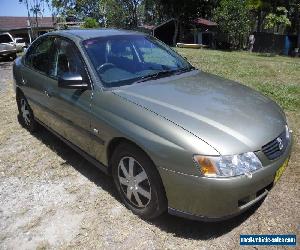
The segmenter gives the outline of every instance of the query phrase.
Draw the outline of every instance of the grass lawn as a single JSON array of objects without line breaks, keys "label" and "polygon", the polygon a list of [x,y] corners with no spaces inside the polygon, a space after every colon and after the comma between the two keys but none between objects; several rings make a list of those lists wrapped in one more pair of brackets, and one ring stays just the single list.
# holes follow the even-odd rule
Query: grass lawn
[{"label": "grass lawn", "polygon": [[175,48],[183,57],[184,55],[192,65],[206,72],[209,72],[233,80],[240,82],[246,85],[250,86],[268,96],[278,103],[287,111],[300,111],[300,59],[280,56],[270,56],[262,54],[243,52],[227,52],[214,50],[200,49],[191,49]]}]

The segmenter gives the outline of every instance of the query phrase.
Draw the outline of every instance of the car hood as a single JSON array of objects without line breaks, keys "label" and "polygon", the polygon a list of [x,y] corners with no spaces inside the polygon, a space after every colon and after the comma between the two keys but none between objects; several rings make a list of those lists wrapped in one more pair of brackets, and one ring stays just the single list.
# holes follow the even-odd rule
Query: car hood
[{"label": "car hood", "polygon": [[244,85],[210,74],[196,70],[183,74],[169,77],[121,87],[117,89],[113,90],[114,93],[161,116],[183,128],[206,142],[223,155],[234,154],[260,150],[262,146],[275,138],[283,131],[286,122],[284,114],[277,104],[268,98]]}]

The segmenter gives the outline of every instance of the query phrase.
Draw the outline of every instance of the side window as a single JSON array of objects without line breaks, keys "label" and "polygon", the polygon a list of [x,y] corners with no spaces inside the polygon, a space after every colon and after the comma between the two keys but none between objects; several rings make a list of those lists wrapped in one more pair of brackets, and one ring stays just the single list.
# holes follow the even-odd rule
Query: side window
[{"label": "side window", "polygon": [[55,77],[57,77],[61,76],[65,73],[76,73],[80,74],[83,78],[84,79],[86,79],[86,73],[84,65],[82,61],[79,53],[77,49],[73,43],[63,39],[57,39],[55,43],[56,43],[56,47],[57,49],[55,55],[54,67],[53,68],[50,74]]},{"label": "side window", "polygon": [[54,38],[50,37],[44,39],[39,43],[26,55],[25,62],[26,65],[44,73],[49,74],[50,69],[50,65],[54,64],[53,63],[53,51],[54,49],[53,44]]},{"label": "side window", "polygon": [[5,34],[1,35],[0,36],[0,43],[8,43],[13,42],[13,41],[9,35]]}]

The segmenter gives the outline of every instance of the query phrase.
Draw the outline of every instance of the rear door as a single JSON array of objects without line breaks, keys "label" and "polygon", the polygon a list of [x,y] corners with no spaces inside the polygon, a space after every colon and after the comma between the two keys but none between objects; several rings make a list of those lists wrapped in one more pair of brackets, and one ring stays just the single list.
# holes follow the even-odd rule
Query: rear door
[{"label": "rear door", "polygon": [[55,117],[52,112],[50,108],[50,94],[52,86],[56,85],[56,80],[51,77],[51,69],[53,68],[54,58],[54,37],[46,36],[47,37],[42,37],[38,40],[35,43],[26,54],[25,58],[23,58],[22,77],[21,87],[31,107],[36,118],[48,126],[52,128],[55,124]]}]

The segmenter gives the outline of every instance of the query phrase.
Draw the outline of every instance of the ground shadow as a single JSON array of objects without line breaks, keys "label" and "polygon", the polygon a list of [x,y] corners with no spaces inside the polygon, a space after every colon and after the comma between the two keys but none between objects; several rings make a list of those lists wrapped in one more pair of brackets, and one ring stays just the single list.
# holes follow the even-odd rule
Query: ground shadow
[{"label": "ground shadow", "polygon": [[[153,221],[148,221],[146,222],[157,227],[166,232],[171,233],[177,237],[189,239],[206,240],[219,237],[229,232],[234,228],[238,226],[251,216],[261,204],[260,202],[251,209],[244,213],[232,219],[220,222],[207,222],[193,221],[173,216],[166,213]],[[70,164],[75,169],[90,180],[103,189],[108,192],[121,203],[121,201],[113,184],[112,178],[103,173],[97,168],[82,157],[53,134],[44,128],[41,128],[39,132],[33,134],[35,137],[60,156],[65,162],[61,165]]]},{"label": "ground shadow", "polygon": [[98,186],[99,186],[121,202],[121,201],[118,197],[117,192],[114,188],[112,177],[107,175],[100,170],[95,166],[88,161],[66,144],[60,139],[52,133],[45,128],[40,125],[38,132],[31,133],[34,136],[64,160],[64,161],[61,165],[69,164],[71,166]]},{"label": "ground shadow", "polygon": [[174,236],[187,239],[202,240],[208,240],[213,238],[217,238],[229,232],[241,224],[251,216],[258,208],[261,205],[262,201],[255,205],[250,209],[244,213],[231,219],[223,221],[216,222],[212,222],[194,221],[170,215],[166,213],[151,223],[157,226],[161,229],[169,233],[172,233]]}]

